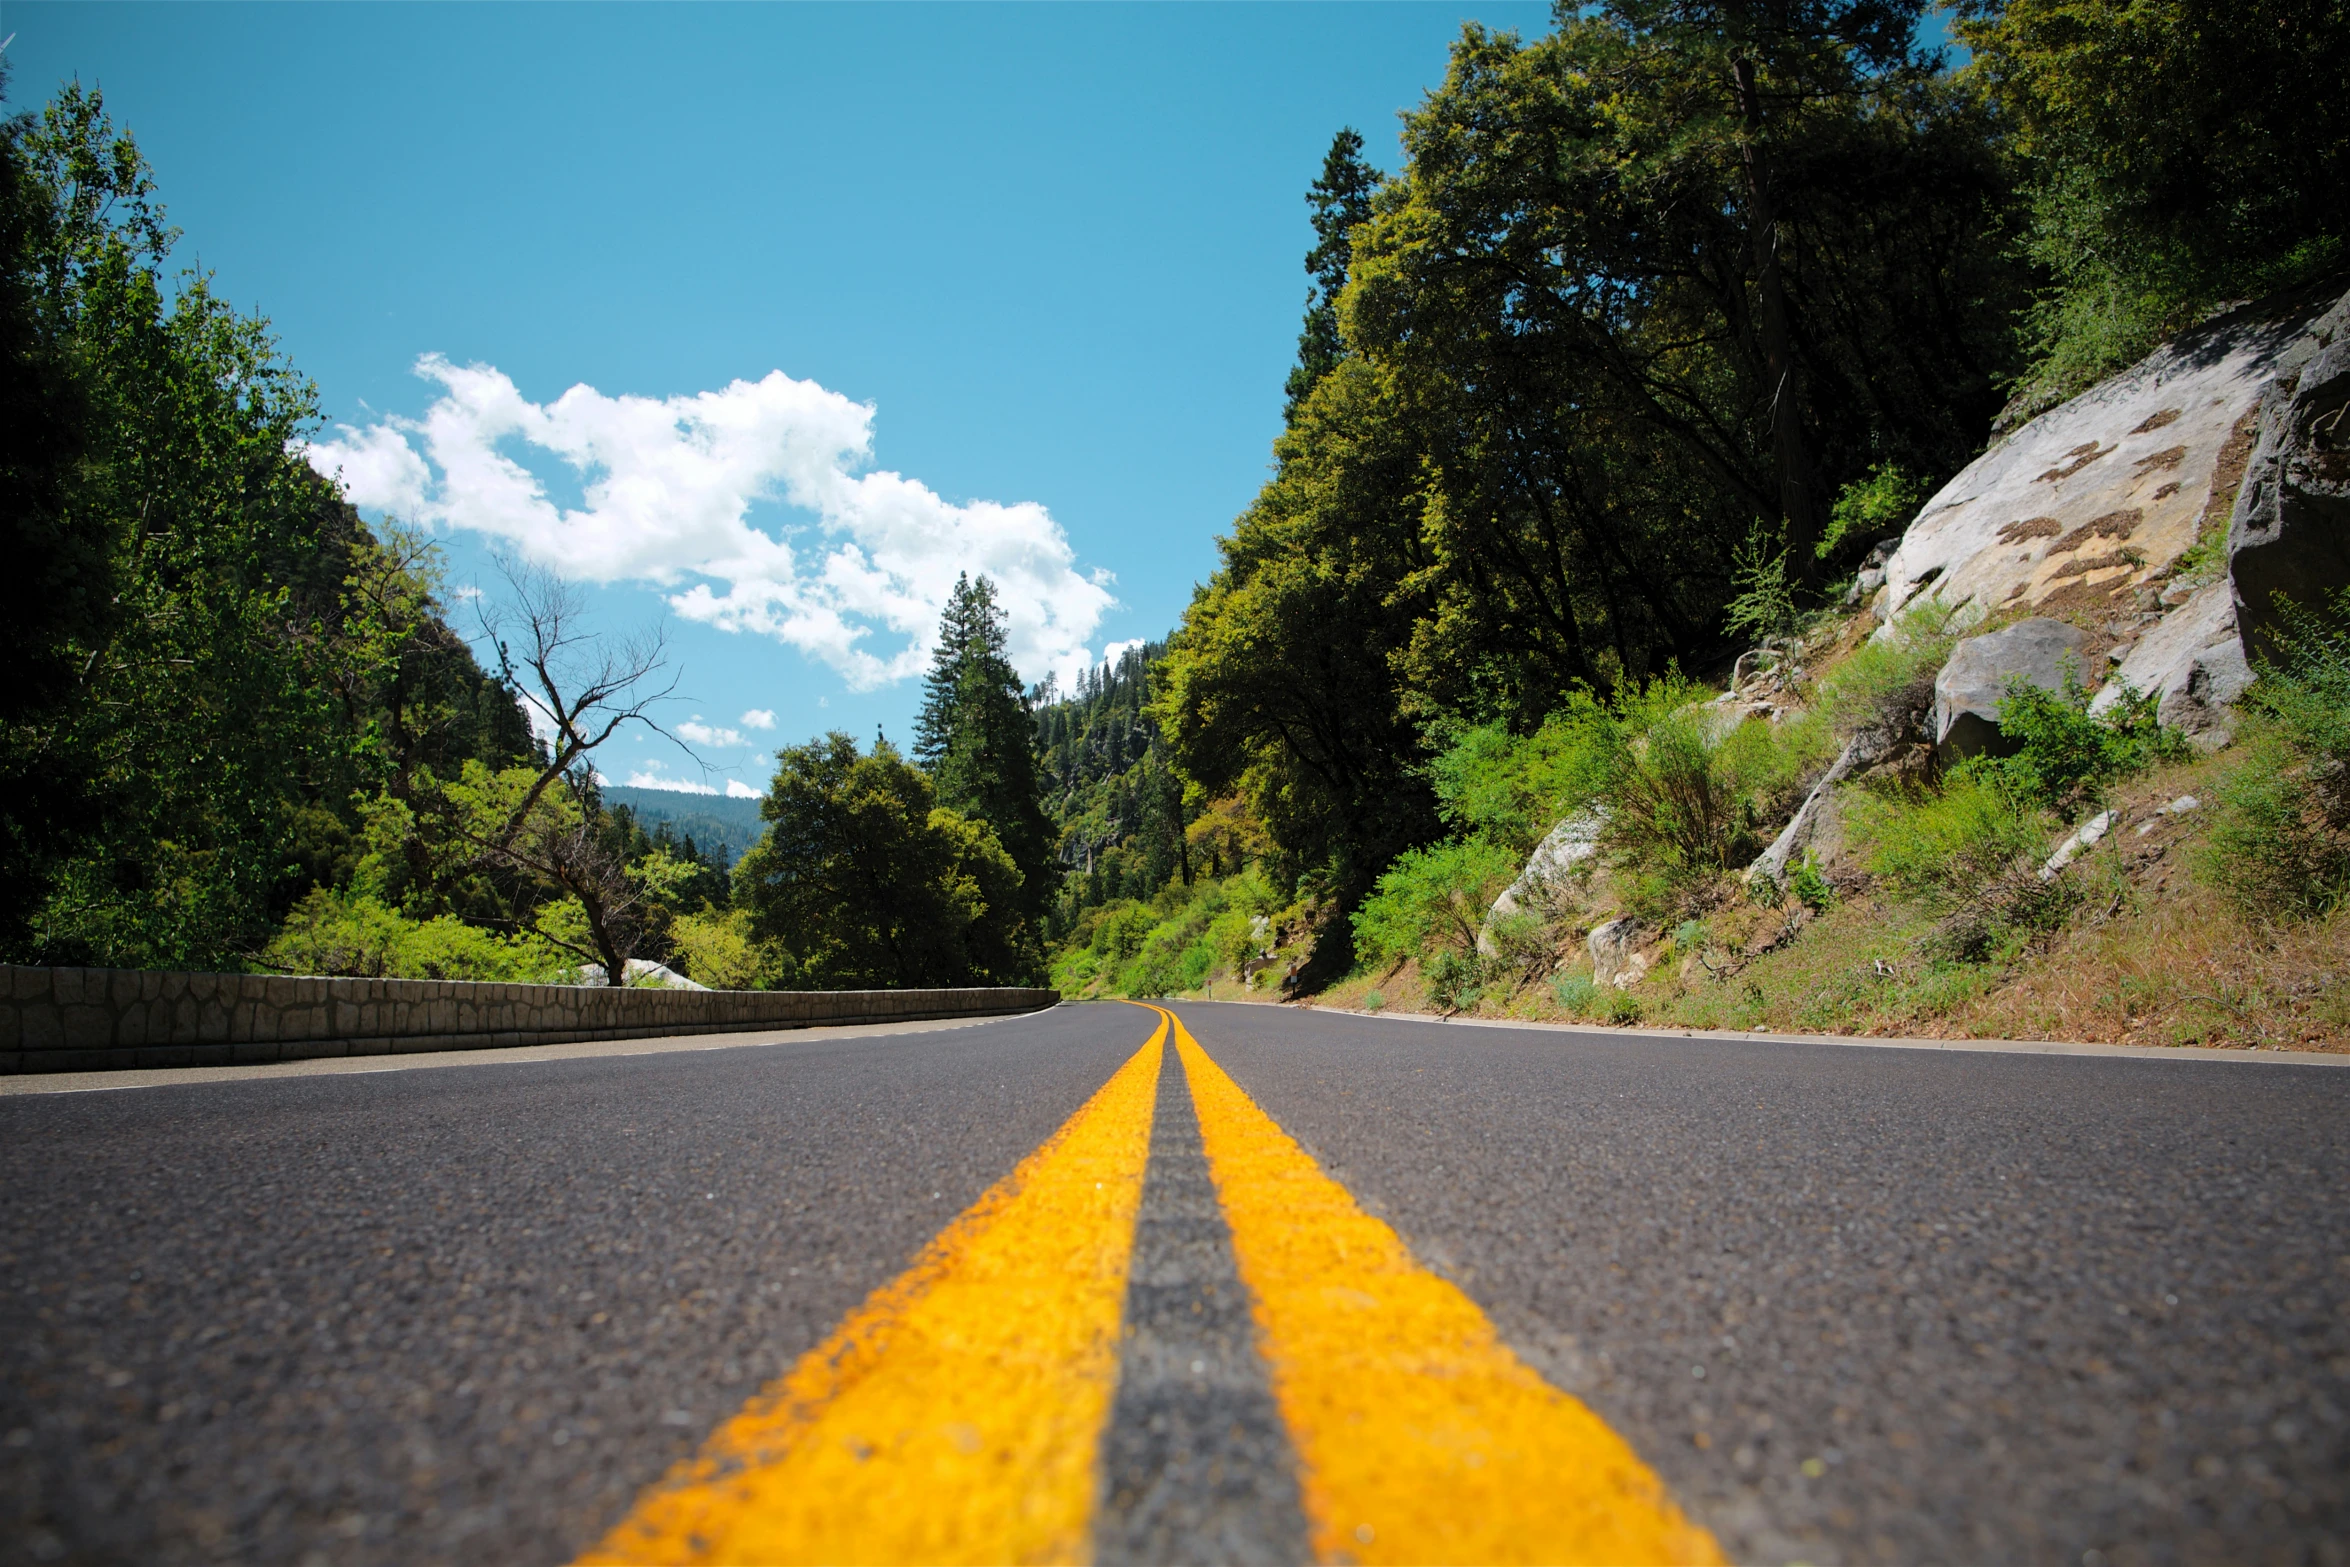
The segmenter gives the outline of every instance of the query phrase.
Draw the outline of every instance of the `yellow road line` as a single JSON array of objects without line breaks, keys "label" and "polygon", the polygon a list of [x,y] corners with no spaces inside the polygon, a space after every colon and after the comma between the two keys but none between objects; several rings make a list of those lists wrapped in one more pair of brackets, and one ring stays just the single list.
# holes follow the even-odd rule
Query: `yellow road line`
[{"label": "yellow road line", "polygon": [[1322,1562],[1476,1562],[1712,1563],[1724,1560],[1711,1535],[1682,1516],[1659,1479],[1604,1421],[1520,1362],[1465,1293],[1418,1265],[1394,1229],[1366,1213],[1212,1061],[1178,1020],[1161,1011],[1174,1030],[1243,1281],[1250,1288],[1277,1399],[1298,1453],[1312,1545]]},{"label": "yellow road line", "polygon": [[1085,1556],[1095,1492],[1095,1458],[1116,1381],[1118,1337],[1167,1023],[1049,1140],[945,1230],[906,1274],[873,1294],[824,1342],[711,1437],[701,1453],[651,1489],[582,1563],[1069,1562]]}]

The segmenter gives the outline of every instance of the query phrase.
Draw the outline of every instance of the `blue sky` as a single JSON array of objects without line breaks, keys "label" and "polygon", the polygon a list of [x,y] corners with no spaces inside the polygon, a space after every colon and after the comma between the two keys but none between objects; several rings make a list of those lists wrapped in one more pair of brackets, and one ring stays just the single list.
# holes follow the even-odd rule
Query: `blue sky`
[{"label": "blue sky", "polygon": [[616,631],[667,620],[685,697],[665,716],[705,734],[701,767],[657,742],[628,744],[605,773],[763,786],[772,746],[834,727],[906,737],[918,693],[912,637],[962,564],[1004,576],[1030,674],[1168,630],[1215,559],[1213,541],[1264,480],[1305,288],[1306,189],[1337,126],[1357,125],[1383,168],[1396,165],[1396,113],[1438,82],[1464,17],[1534,33],[1548,25],[1545,5],[203,6],[66,5],[0,0],[15,106],[36,105],[69,76],[97,85],[154,164],[182,249],[235,302],[266,314],[323,397],[326,449],[364,503],[432,520],[459,584],[488,581],[492,546],[558,563],[586,583],[597,622]]}]

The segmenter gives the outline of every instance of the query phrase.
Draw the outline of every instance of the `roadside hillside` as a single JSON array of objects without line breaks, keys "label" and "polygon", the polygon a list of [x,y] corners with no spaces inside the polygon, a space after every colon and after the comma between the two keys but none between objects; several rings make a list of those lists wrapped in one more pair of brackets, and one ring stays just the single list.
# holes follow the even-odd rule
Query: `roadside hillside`
[{"label": "roadside hillside", "polygon": [[[2209,323],[2015,432],[1957,475],[1866,563],[1840,610],[1787,621],[1713,687],[1669,675],[1606,699],[1579,693],[1531,733],[1498,725],[1460,731],[1430,769],[1452,838],[1399,857],[1352,919],[1355,969],[1309,1004],[1631,1025],[2350,1050],[2350,432],[2350,295],[2283,298]],[[1189,978],[1197,995],[1265,997],[1303,959],[1311,923],[1254,922],[1262,943],[1241,951],[1233,917],[1221,917],[1231,958]]]}]

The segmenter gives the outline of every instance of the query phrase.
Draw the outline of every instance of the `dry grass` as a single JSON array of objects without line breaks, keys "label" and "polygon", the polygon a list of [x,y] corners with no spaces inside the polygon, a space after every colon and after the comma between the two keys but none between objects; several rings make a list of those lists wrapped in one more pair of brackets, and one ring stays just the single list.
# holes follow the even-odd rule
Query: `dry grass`
[{"label": "dry grass", "polygon": [[2207,888],[2191,885],[2156,903],[2062,933],[2048,952],[2021,968],[2011,980],[1952,1014],[1952,1021],[1968,1033],[2153,1045],[2224,1045],[2350,1051],[2350,910],[2310,924],[2267,930],[2246,926]]}]

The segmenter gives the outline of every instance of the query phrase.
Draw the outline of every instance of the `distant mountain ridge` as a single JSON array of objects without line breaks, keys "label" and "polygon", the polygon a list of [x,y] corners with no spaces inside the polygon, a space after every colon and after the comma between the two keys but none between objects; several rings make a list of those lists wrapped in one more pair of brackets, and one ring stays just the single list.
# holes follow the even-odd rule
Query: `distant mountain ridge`
[{"label": "distant mountain ridge", "polygon": [[699,848],[718,851],[730,867],[758,840],[764,830],[759,800],[617,785],[605,785],[601,793],[608,806],[627,806],[646,828],[665,821],[679,836],[690,836]]}]

